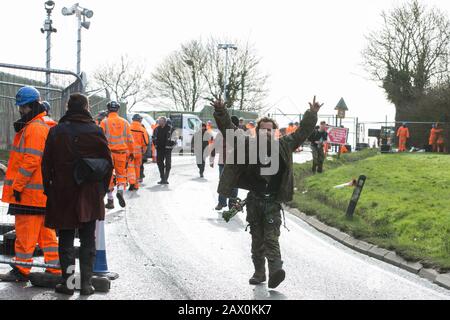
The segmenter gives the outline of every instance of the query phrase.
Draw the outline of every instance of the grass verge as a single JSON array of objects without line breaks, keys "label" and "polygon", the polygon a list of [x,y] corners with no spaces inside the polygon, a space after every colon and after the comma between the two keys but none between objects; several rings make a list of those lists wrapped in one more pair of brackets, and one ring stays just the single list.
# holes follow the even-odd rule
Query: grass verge
[{"label": "grass verge", "polygon": [[[420,261],[427,267],[432,267],[446,271],[450,270],[450,157],[445,155],[412,153],[398,154],[378,154],[372,149],[344,155],[339,159],[333,157],[331,161],[326,161],[324,174],[312,176],[310,163],[294,165],[297,191],[290,205],[309,215],[315,215],[322,221],[352,235],[357,238],[390,250],[394,250],[408,260]],[[333,186],[347,182],[362,174],[367,175],[367,180],[353,219],[347,220],[345,213],[354,188],[334,189]]]}]

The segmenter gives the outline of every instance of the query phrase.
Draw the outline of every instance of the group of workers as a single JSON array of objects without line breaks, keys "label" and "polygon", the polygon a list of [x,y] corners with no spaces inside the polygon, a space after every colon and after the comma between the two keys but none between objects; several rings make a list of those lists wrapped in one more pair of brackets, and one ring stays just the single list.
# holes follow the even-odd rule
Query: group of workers
[{"label": "group of workers", "polygon": [[[445,152],[445,148],[444,131],[440,123],[436,123],[432,125],[429,136],[428,143],[431,152],[436,152],[440,153]],[[397,131],[398,143],[398,152],[407,152],[407,143],[410,138],[410,132],[407,123],[402,123],[402,124]]]},{"label": "group of workers", "polygon": [[[107,106],[108,112],[101,121],[94,121],[89,111],[88,98],[81,94],[72,94],[68,102],[66,115],[58,122],[50,118],[50,103],[41,100],[40,92],[34,87],[26,86],[17,91],[15,103],[19,110],[21,118],[14,123],[15,136],[13,141],[3,187],[2,201],[9,204],[8,214],[15,216],[15,261],[10,272],[0,276],[1,281],[27,281],[32,268],[26,264],[33,261],[36,244],[42,249],[45,263],[49,265],[57,265],[60,261],[63,279],[67,279],[67,261],[72,261],[74,253],[70,249],[73,245],[72,230],[80,229],[81,246],[85,251],[80,248],[80,268],[82,272],[82,294],[88,295],[93,293],[91,282],[93,265],[95,254],[95,221],[104,219],[104,208],[114,209],[113,191],[117,187],[117,197],[121,207],[126,207],[124,192],[128,184],[130,191],[138,190],[142,181],[141,168],[144,154],[150,143],[147,131],[142,124],[142,118],[139,114],[134,115],[131,124],[118,114],[120,104],[112,100]],[[107,180],[104,184],[104,194],[98,182],[93,185],[92,190],[87,191],[85,184],[77,187],[78,179],[89,172],[102,169],[97,162],[92,163],[92,158],[102,157],[111,164],[111,174],[105,171],[108,165],[103,165],[102,178]],[[61,269],[48,267],[46,273],[61,275]],[[74,293],[62,284],[57,291],[63,293]],[[79,170],[81,160],[91,170]],[[72,207],[75,218],[65,217]],[[59,231],[60,243],[58,244],[55,230]],[[107,193],[107,204],[102,202]],[[65,171],[70,171],[65,178]]]}]

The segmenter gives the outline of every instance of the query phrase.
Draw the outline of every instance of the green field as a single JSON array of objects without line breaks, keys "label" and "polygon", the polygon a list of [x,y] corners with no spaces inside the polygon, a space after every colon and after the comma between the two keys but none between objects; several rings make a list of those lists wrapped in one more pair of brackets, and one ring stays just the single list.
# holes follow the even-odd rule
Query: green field
[{"label": "green field", "polygon": [[[332,161],[327,161],[324,174],[312,176],[310,172],[310,163],[295,166],[296,186],[298,190],[295,194],[292,205],[309,215],[316,215],[319,219],[348,233],[355,237],[397,252],[408,260],[420,261],[426,266],[439,268],[443,270],[450,270],[450,156],[443,155],[411,153],[382,155],[368,150],[363,152],[345,155]],[[354,188],[333,189],[333,186],[347,182],[362,174],[367,175],[367,180],[353,220],[348,220],[344,215]]]}]

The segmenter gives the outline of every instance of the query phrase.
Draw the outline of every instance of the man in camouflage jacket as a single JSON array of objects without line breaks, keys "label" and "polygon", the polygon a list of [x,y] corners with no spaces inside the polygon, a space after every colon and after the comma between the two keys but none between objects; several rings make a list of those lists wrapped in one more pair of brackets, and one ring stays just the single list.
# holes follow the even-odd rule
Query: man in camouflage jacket
[{"label": "man in camouflage jacket", "polygon": [[[218,186],[218,193],[226,197],[231,197],[233,188],[250,190],[247,197],[247,219],[252,237],[252,258],[255,268],[255,272],[249,282],[255,285],[266,281],[265,261],[267,258],[269,270],[269,288],[275,288],[285,279],[285,272],[282,268],[282,264],[279,241],[281,222],[281,203],[292,201],[294,188],[293,177],[293,152],[298,149],[311,134],[317,122],[317,113],[321,106],[315,99],[310,104],[310,110],[306,111],[299,128],[293,134],[280,138],[276,149],[268,148],[268,154],[272,160],[278,155],[279,164],[277,172],[271,175],[263,175],[261,169],[268,164],[258,158],[257,164],[253,164],[249,161],[250,139],[260,139],[264,136],[275,139],[275,130],[279,128],[274,120],[266,117],[259,120],[256,129],[256,138],[245,136],[245,163],[236,162],[237,154],[242,149],[237,146],[236,140],[227,140],[227,134],[233,134],[237,128],[232,122],[229,113],[222,102],[218,101],[213,104],[215,111],[214,116],[219,129],[227,141],[234,141],[234,149],[235,155],[234,164],[227,161]],[[271,156],[271,149],[275,150]]]}]

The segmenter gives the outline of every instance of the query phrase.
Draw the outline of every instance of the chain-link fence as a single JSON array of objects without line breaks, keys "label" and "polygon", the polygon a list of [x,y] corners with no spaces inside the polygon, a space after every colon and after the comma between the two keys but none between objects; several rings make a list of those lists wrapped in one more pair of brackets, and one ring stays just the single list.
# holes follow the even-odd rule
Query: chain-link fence
[{"label": "chain-link fence", "polygon": [[[52,105],[51,116],[57,120],[65,113],[67,102],[71,93],[78,92],[84,92],[85,83],[85,79],[81,76],[69,71],[63,70],[49,69],[0,63],[0,149],[5,150],[11,145],[14,136],[13,123],[20,117],[15,104],[15,97],[18,90],[21,86],[31,85],[37,88],[40,92],[43,100],[47,100]],[[51,84],[49,87],[45,86],[47,74],[50,74]]]}]

